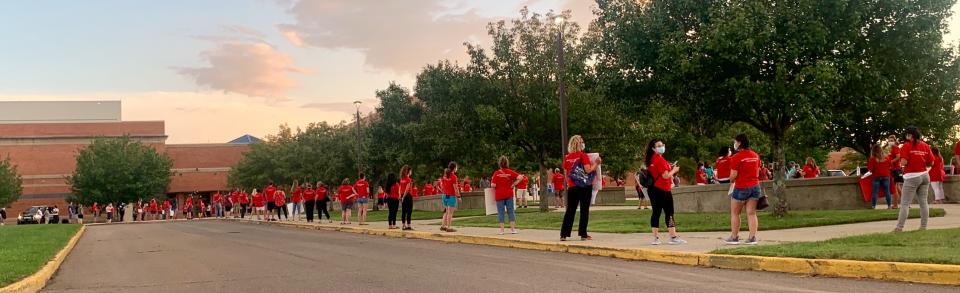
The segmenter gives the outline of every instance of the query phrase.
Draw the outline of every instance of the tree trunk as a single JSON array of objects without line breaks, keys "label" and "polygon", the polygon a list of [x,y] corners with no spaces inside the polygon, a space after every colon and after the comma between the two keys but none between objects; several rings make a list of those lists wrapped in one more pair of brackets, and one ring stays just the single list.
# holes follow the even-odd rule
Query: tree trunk
[{"label": "tree trunk", "polygon": [[786,163],[784,147],[784,137],[777,135],[771,135],[772,150],[775,163],[775,168],[773,186],[773,193],[777,201],[774,207],[774,215],[779,216],[786,216],[788,209],[788,203],[786,195],[786,188],[785,184],[786,178]]},{"label": "tree trunk", "polygon": [[548,181],[547,175],[546,166],[543,160],[540,160],[539,167],[539,172],[540,182],[538,192],[540,193],[539,200],[539,208],[540,212],[549,212],[549,207],[547,190],[546,186]]}]

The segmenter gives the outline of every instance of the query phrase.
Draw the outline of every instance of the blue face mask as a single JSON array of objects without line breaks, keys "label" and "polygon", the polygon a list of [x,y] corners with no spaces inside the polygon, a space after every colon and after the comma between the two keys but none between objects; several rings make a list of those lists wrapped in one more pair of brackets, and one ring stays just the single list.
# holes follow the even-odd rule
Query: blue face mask
[{"label": "blue face mask", "polygon": [[666,149],[665,146],[661,146],[659,147],[655,147],[655,151],[659,154],[664,154]]}]

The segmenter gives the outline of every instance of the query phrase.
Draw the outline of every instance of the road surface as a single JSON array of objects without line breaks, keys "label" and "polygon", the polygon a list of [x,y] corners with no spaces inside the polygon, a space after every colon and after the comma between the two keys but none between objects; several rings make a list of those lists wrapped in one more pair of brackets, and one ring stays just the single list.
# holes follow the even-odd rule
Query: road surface
[{"label": "road surface", "polygon": [[786,274],[727,270],[619,260],[610,258],[408,239],[402,239],[338,232],[319,231],[220,221],[187,222],[90,226],[44,292],[393,292],[758,292],[959,292],[957,287],[936,286],[833,278],[808,277]]}]

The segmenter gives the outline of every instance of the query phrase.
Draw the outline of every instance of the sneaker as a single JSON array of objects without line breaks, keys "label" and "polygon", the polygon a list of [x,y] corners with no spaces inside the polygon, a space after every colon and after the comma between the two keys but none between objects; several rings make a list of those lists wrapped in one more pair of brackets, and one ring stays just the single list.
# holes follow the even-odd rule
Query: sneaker
[{"label": "sneaker", "polygon": [[449,232],[457,232],[457,230],[453,228],[448,228],[444,231]]},{"label": "sneaker", "polygon": [[515,230],[511,230],[510,233],[511,234],[518,234],[519,232],[520,231],[513,229]]},{"label": "sneaker", "polygon": [[752,236],[754,237],[749,237],[747,241],[744,243],[747,245],[756,245],[760,242],[759,241],[756,236]]},{"label": "sneaker", "polygon": [[504,235],[505,234],[504,231],[500,231],[499,230],[498,235]]},{"label": "sneaker", "polygon": [[725,244],[730,245],[738,245],[740,244],[739,239],[739,237],[734,237],[732,236],[723,241]]},{"label": "sneaker", "polygon": [[896,233],[898,233],[903,231],[902,228],[896,228],[891,232]]},{"label": "sneaker", "polygon": [[446,232],[447,230],[447,228],[442,226],[441,225],[440,230]]},{"label": "sneaker", "polygon": [[655,240],[651,242],[651,245],[661,245],[662,243],[659,237],[655,237],[654,239]]},{"label": "sneaker", "polygon": [[670,241],[668,243],[672,245],[678,245],[687,243],[688,242],[682,239],[678,236],[673,236],[675,237],[671,237]]},{"label": "sneaker", "polygon": [[581,237],[581,241],[586,241],[594,239],[591,237],[593,236],[588,236],[590,235],[583,237]]}]

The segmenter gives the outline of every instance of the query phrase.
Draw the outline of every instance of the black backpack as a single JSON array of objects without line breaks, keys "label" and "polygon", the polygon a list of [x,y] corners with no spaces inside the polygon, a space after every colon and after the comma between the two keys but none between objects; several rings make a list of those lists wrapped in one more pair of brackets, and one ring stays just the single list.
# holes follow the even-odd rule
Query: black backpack
[{"label": "black backpack", "polygon": [[641,169],[637,174],[637,180],[642,187],[647,188],[652,187],[655,183],[655,179],[650,173],[648,169]]}]

